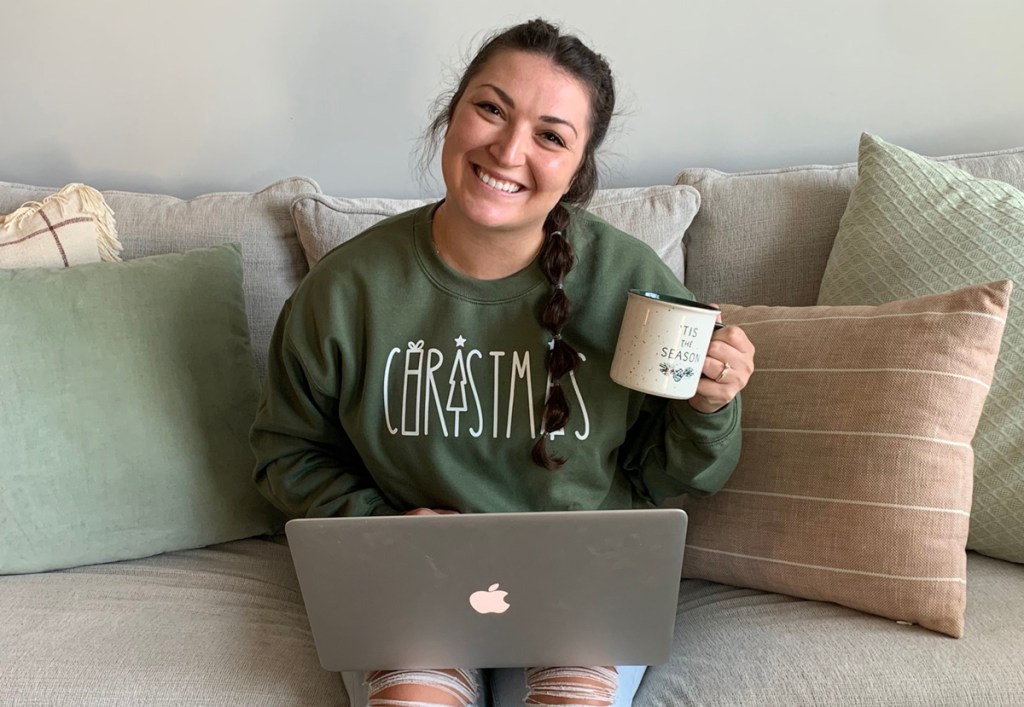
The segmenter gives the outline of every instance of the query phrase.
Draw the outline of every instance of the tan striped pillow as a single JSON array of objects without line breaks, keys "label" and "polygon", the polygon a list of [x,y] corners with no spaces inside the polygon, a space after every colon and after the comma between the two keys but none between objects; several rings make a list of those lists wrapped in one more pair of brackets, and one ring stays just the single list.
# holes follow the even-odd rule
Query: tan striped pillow
[{"label": "tan striped pillow", "polygon": [[743,452],[732,479],[715,497],[685,503],[691,520],[683,575],[831,602],[961,637],[966,593],[966,546],[972,490],[973,453],[971,441],[987,395],[1001,341],[1012,283],[1005,281],[878,306],[751,307],[723,306],[724,322],[742,327],[756,347],[757,370],[743,393]]},{"label": "tan striped pillow", "polygon": [[7,215],[0,214],[0,269],[16,269],[40,267],[62,268],[80,264],[104,261],[119,261],[122,248],[117,236],[113,213],[100,192],[87,185],[72,183],[39,202],[29,202]]}]

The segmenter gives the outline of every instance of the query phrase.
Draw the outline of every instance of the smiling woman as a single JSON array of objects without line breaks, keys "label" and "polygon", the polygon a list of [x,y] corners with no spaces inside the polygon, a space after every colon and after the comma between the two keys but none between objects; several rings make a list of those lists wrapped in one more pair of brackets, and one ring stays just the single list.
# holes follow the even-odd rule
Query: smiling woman
[{"label": "smiling woman", "polygon": [[[479,279],[498,279],[522,270],[537,258],[553,290],[540,319],[553,338],[547,358],[550,387],[545,399],[542,429],[554,435],[566,427],[571,410],[560,383],[580,365],[579,353],[562,335],[570,313],[570,301],[563,285],[576,257],[567,234],[571,217],[569,207],[586,207],[597,188],[596,153],[607,133],[615,104],[614,80],[608,62],[576,39],[539,20],[510,29],[487,42],[467,68],[447,107],[432,122],[429,135],[435,143],[443,129],[442,169],[448,194],[434,217],[434,247],[450,266]],[[548,454],[543,433],[534,443],[532,455],[536,464],[550,469],[560,467],[565,460]]]},{"label": "smiling woman", "polygon": [[[369,515],[623,509],[647,505],[684,493],[708,495],[722,486],[736,465],[740,444],[740,392],[753,368],[753,347],[740,329],[727,327],[714,333],[696,395],[688,400],[669,401],[617,386],[608,376],[615,340],[630,288],[693,299],[653,250],[584,210],[597,188],[596,151],[606,136],[616,100],[612,75],[604,58],[548,22],[533,20],[498,33],[483,45],[430,125],[427,145],[440,149],[445,199],[387,219],[322,257],[284,307],[272,338],[264,397],[250,437],[258,460],[255,481],[266,496],[293,516]],[[344,675],[354,705],[469,705],[485,693],[501,704],[628,706],[644,672],[644,666],[539,667],[481,672],[440,665],[434,670],[402,669]]]},{"label": "smiling woman", "polygon": [[[585,87],[546,58],[517,51],[507,51],[491,62],[471,81],[455,107],[442,149],[442,171],[447,189],[446,199],[435,215],[435,240],[451,246],[444,251],[454,267],[459,268],[459,258],[476,266],[484,265],[491,277],[503,277],[520,270],[535,258],[544,241],[544,221],[569,188],[587,147],[589,102]],[[474,252],[459,253],[457,247]],[[504,247],[494,241],[505,240]]]}]

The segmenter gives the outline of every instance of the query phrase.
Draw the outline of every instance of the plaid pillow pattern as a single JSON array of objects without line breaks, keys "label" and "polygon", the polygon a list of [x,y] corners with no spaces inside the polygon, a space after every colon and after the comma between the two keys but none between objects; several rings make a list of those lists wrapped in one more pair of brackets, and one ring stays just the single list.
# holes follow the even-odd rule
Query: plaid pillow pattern
[{"label": "plaid pillow pattern", "polygon": [[17,269],[41,267],[65,268],[86,263],[120,261],[121,244],[118,239],[113,212],[97,190],[80,183],[72,183],[39,202],[29,202],[6,216],[0,214],[0,269]]}]

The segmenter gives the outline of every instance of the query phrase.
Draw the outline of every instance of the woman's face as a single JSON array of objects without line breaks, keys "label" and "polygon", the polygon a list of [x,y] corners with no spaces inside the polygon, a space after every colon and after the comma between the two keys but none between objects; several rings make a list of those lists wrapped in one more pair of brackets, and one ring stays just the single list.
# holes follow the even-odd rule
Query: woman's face
[{"label": "woman's face", "polygon": [[442,148],[442,171],[447,191],[445,204],[450,214],[477,227],[539,236],[546,216],[566,192],[582,160],[589,136],[589,98],[584,86],[544,57],[510,49],[496,54],[468,84],[451,117]]}]

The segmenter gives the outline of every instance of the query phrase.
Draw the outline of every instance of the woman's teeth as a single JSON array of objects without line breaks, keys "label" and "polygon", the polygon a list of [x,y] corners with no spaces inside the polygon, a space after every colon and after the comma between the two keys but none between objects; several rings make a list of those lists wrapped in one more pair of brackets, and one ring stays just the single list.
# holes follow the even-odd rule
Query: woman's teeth
[{"label": "woman's teeth", "polygon": [[514,183],[501,181],[495,179],[490,176],[477,167],[475,171],[479,179],[491,187],[508,193],[515,193],[521,190],[520,186]]}]

